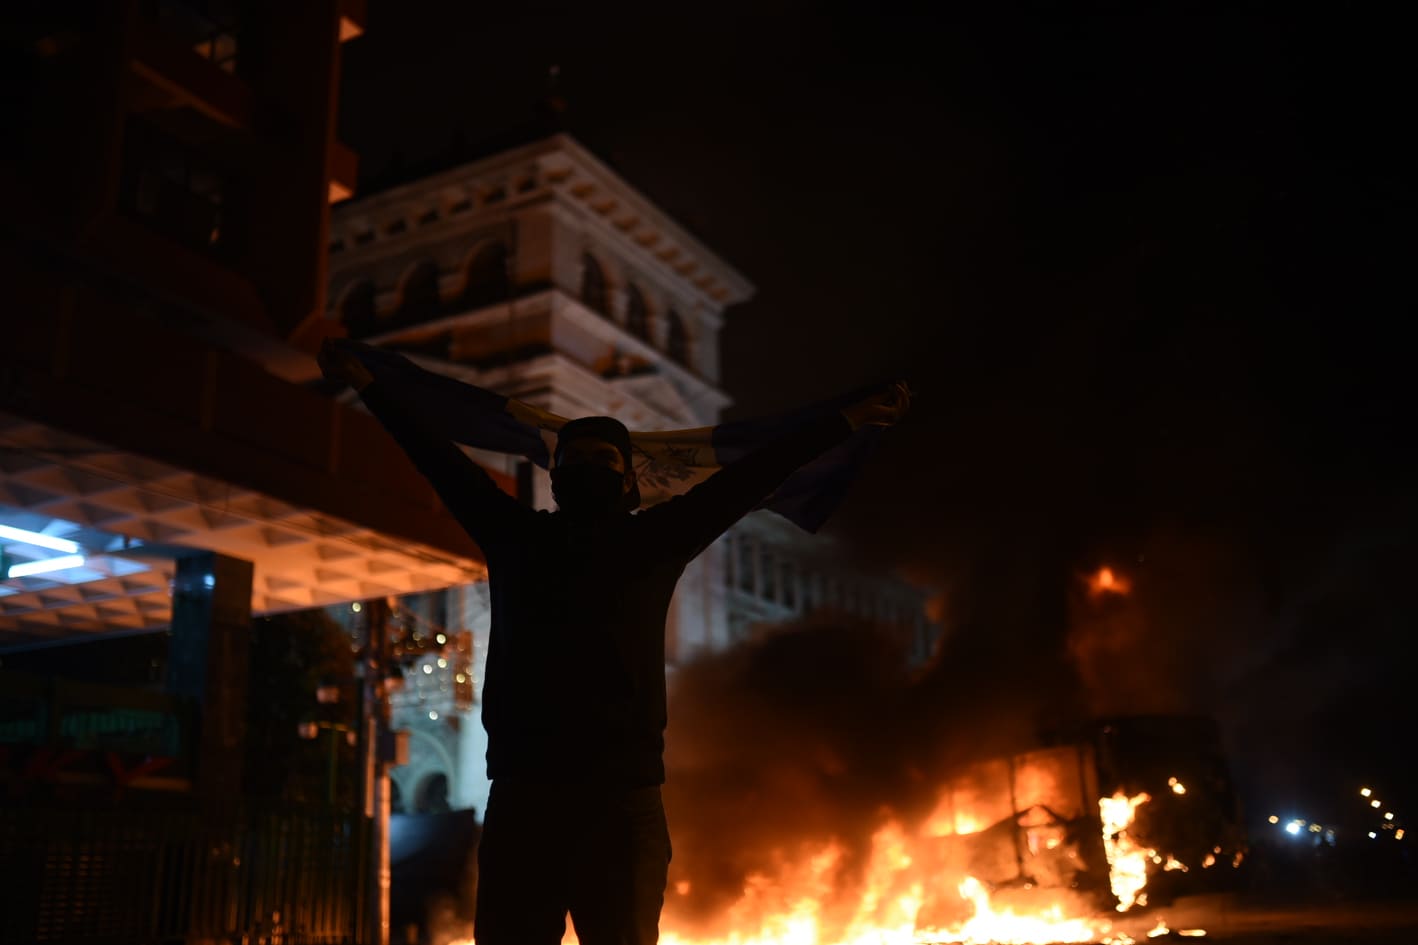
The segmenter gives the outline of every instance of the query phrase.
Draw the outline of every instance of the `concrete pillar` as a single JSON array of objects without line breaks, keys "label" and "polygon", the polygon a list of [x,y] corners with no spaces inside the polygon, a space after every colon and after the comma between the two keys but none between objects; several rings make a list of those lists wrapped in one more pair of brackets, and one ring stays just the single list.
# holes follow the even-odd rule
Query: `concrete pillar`
[{"label": "concrete pillar", "polygon": [[240,793],[245,743],[246,702],[251,624],[252,563],[210,552],[196,552],[178,559],[172,601],[172,636],[168,667],[167,690],[171,695],[190,700],[198,707],[196,789],[204,797],[234,797]]}]

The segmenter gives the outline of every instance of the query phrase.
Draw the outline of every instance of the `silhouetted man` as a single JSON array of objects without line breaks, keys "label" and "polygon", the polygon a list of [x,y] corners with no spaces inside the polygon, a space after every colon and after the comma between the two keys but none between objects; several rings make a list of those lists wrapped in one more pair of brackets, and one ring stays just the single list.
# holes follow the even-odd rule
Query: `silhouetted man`
[{"label": "silhouetted man", "polygon": [[864,424],[892,425],[905,413],[910,395],[902,383],[726,466],[683,495],[632,516],[640,500],[627,428],[610,417],[571,420],[559,432],[550,475],[558,512],[535,511],[508,495],[452,442],[436,434],[379,385],[353,354],[327,344],[319,359],[326,376],[350,383],[432,484],[451,513],[482,549],[490,572],[491,627],[482,703],[491,791],[479,851],[476,939],[480,945],[557,945],[570,912],[581,945],[651,945],[656,942],[671,847],[660,795],[666,715],[664,626],[671,597],[684,567],[737,520],[760,504],[791,474]]}]

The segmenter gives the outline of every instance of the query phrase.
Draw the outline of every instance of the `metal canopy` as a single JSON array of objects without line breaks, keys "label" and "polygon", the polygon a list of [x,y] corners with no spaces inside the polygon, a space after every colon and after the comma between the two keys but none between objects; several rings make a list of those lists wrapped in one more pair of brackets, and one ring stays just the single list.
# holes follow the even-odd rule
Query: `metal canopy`
[{"label": "metal canopy", "polygon": [[[211,550],[254,563],[252,611],[263,614],[447,587],[481,580],[486,574],[483,563],[285,502],[260,492],[198,474],[5,413],[0,413],[0,524],[76,541],[84,552],[84,566],[0,581],[0,646],[53,641],[106,632],[160,629],[170,621],[173,555],[185,548]],[[58,551],[19,547],[11,539],[0,539],[10,561],[39,559]]]}]

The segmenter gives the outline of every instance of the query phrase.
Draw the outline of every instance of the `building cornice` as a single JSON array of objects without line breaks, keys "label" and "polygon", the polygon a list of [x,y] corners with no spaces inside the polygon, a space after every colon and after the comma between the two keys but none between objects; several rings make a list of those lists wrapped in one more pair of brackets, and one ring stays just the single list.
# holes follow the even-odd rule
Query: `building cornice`
[{"label": "building cornice", "polygon": [[[363,258],[389,236],[384,235],[392,224],[403,226],[396,237],[402,240],[421,226],[437,227],[440,238],[457,230],[445,224],[465,211],[471,220],[485,221],[490,211],[511,212],[545,195],[548,187],[559,202],[601,219],[672,274],[700,290],[720,308],[751,299],[756,289],[743,275],[671,219],[631,185],[567,134],[559,134],[334,207],[332,214],[332,243],[345,243],[353,258]],[[375,234],[370,242],[355,247],[356,230]],[[418,205],[437,211],[423,224]]]}]

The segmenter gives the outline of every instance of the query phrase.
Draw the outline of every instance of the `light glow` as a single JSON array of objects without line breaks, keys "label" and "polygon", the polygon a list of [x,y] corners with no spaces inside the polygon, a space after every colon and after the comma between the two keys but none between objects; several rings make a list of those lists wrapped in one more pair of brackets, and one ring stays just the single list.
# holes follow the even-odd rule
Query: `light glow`
[{"label": "light glow", "polygon": [[1375,809],[1381,808],[1381,803],[1377,798],[1371,801],[1370,806]]},{"label": "light glow", "polygon": [[73,541],[6,525],[0,524],[0,539],[7,539],[73,555],[79,551],[79,545]]},{"label": "light glow", "polygon": [[15,578],[75,568],[83,566],[86,560],[83,555],[66,555],[47,559],[16,564],[10,566],[7,573],[7,578]]},{"label": "light glow", "polygon": [[1086,578],[1090,595],[1096,597],[1108,594],[1116,594],[1122,596],[1128,595],[1131,589],[1130,583],[1127,579],[1105,566]]},{"label": "light glow", "polygon": [[1360,792],[1361,796],[1367,798],[1371,796],[1372,792],[1370,788],[1366,787],[1363,787]]}]

